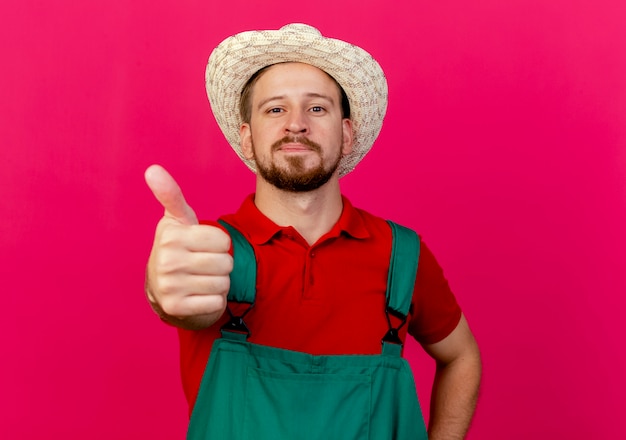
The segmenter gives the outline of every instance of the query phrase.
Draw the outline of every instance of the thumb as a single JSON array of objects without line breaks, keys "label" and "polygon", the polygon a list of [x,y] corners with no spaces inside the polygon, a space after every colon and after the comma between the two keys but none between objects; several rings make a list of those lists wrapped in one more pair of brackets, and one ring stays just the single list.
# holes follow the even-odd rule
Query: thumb
[{"label": "thumb", "polygon": [[194,211],[186,202],[179,186],[170,174],[162,167],[158,165],[152,165],[146,170],[144,175],[146,183],[159,203],[164,207],[165,211],[164,215],[172,218],[184,224],[193,225],[198,224],[198,220]]}]

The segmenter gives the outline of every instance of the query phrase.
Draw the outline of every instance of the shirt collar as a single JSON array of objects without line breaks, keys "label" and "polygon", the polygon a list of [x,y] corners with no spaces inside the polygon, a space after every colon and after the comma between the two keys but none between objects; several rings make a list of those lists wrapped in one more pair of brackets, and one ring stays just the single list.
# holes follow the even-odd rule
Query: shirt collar
[{"label": "shirt collar", "polygon": [[[276,224],[263,214],[259,210],[254,203],[254,194],[250,194],[243,202],[241,206],[235,215],[237,223],[241,225],[242,229],[248,232],[248,237],[251,242],[255,244],[265,244],[282,231],[286,229]],[[358,209],[354,208],[352,204],[346,197],[342,196],[343,206],[342,214],[337,222],[323,238],[337,237],[344,233],[354,238],[361,239],[369,238],[370,234]]]}]

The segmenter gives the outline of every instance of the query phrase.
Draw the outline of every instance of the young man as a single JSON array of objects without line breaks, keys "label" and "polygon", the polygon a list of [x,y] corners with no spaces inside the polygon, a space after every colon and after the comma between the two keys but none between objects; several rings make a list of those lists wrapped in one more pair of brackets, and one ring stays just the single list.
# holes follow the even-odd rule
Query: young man
[{"label": "young man", "polygon": [[180,328],[182,379],[192,412],[188,438],[283,439],[404,439],[427,438],[408,363],[399,356],[407,333],[416,338],[437,363],[428,433],[430,439],[462,439],[469,427],[478,391],[481,365],[477,345],[434,257],[413,232],[355,208],[340,192],[339,178],[352,170],[371,147],[380,130],[387,105],[387,84],[380,66],[364,50],[342,41],[326,38],[309,25],[292,24],[275,31],[245,32],[228,38],[213,51],[207,67],[207,90],[214,114],[229,143],[251,170],[256,171],[256,193],[247,198],[237,213],[222,217],[223,223],[199,223],[174,180],[158,165],[146,170],[146,181],[166,211],[158,225],[148,264],[146,290],[151,305],[163,320]]}]

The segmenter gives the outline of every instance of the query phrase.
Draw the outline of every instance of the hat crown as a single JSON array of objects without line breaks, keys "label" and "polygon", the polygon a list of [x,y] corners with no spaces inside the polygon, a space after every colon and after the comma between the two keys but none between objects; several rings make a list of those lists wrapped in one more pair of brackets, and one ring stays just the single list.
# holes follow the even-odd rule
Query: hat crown
[{"label": "hat crown", "polygon": [[300,34],[304,33],[317,36],[321,36],[321,32],[316,28],[310,25],[302,23],[292,23],[284,26],[279,29],[282,31],[289,32],[291,33]]}]

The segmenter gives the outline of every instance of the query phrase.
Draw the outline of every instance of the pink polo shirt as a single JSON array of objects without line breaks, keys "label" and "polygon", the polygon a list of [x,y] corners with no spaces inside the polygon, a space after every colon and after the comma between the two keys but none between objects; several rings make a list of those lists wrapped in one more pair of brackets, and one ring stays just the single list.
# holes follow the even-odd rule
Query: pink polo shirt
[{"label": "pink polo shirt", "polygon": [[[241,232],[253,246],[257,261],[257,290],[254,308],[244,317],[250,332],[249,342],[317,355],[330,354],[380,354],[381,340],[388,329],[385,313],[388,270],[391,251],[391,229],[385,220],[353,207],[344,196],[342,216],[331,230],[310,247],[293,227],[280,227],[263,215],[254,204],[254,195],[250,195],[235,214],[227,215],[222,218]],[[422,344],[436,343],[448,336],[460,321],[461,311],[436,260],[428,248],[422,242],[409,322],[401,329],[400,336],[404,341],[407,332]],[[181,355],[181,374],[186,397],[192,410],[214,340],[220,336],[219,328],[229,319],[226,312],[221,320],[210,328],[198,331],[179,330]],[[231,304],[234,312],[245,310],[246,305]]]}]

